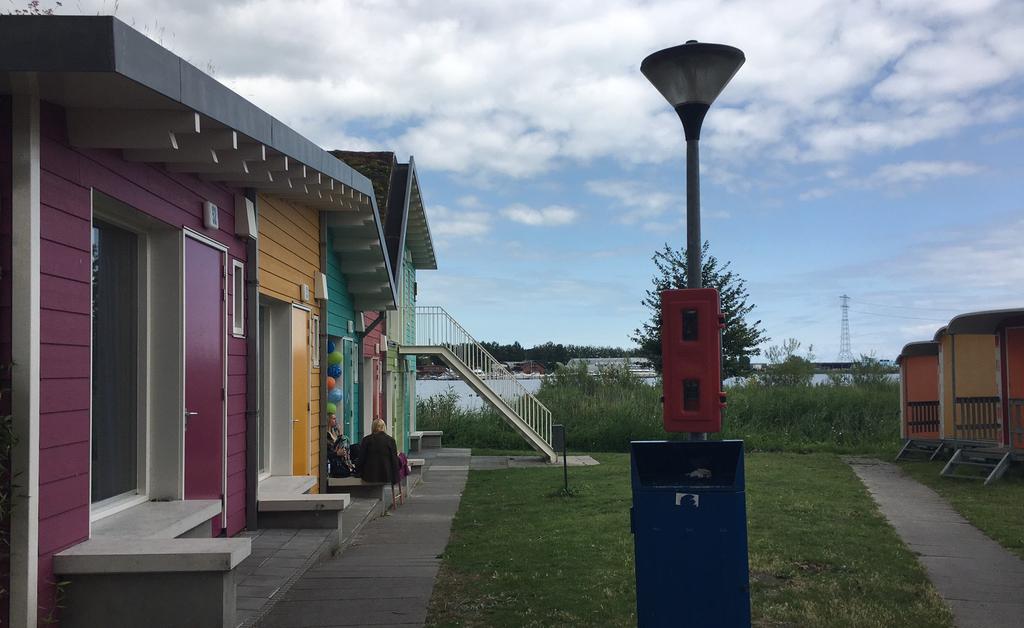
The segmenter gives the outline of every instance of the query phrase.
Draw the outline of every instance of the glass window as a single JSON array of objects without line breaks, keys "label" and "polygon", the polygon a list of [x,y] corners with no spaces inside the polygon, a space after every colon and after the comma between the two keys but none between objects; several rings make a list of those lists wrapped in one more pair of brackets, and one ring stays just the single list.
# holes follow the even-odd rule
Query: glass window
[{"label": "glass window", "polygon": [[244,265],[238,261],[233,261],[232,304],[233,336],[244,336],[245,331],[244,320],[244,300],[245,296],[244,273]]},{"label": "glass window", "polygon": [[311,319],[310,334],[310,344],[312,356],[312,368],[320,368],[320,346],[319,342],[320,336],[320,317],[317,315],[312,315]]},{"label": "glass window", "polygon": [[92,233],[93,346],[92,389],[92,427],[91,438],[92,460],[91,482],[93,503],[137,490],[138,486],[138,264],[138,236],[130,231],[96,220]]}]

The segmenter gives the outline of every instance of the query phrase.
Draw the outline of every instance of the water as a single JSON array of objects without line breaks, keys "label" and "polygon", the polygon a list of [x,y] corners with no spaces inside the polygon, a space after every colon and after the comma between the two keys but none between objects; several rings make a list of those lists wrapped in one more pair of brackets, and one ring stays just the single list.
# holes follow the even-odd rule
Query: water
[{"label": "water", "polygon": [[[483,408],[486,402],[481,398],[462,380],[443,380],[417,379],[416,384],[416,394],[417,400],[423,400],[435,395],[445,394],[450,387],[459,397],[458,407],[465,410],[473,410]],[[540,388],[542,380],[538,378],[523,379],[518,380],[528,392],[535,394]]]}]

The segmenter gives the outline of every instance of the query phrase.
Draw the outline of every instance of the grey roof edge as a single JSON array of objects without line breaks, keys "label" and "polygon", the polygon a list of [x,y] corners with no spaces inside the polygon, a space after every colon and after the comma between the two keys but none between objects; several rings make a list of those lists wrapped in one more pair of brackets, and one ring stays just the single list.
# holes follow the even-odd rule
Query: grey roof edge
[{"label": "grey roof edge", "polygon": [[436,251],[434,247],[428,221],[425,210],[425,204],[423,197],[422,187],[419,183],[418,178],[418,174],[416,169],[414,156],[410,155],[408,165],[409,165],[410,195],[413,189],[415,189],[420,198],[420,207],[423,215],[424,235],[431,254],[433,265],[423,266],[421,268],[433,270],[437,270],[437,260]]},{"label": "grey roof edge", "polygon": [[[378,239],[380,245],[386,268],[393,302],[397,310],[399,304],[397,284],[389,257],[386,238],[375,196],[371,184],[370,186],[369,198],[374,216],[374,223],[377,229]],[[369,183],[369,179],[357,172],[353,171],[353,173],[361,177]]]},{"label": "grey roof edge", "polygon": [[938,355],[939,349],[939,343],[933,340],[931,341],[918,341],[907,343],[902,349],[897,359],[898,364],[904,358],[921,356]]},{"label": "grey roof edge", "polygon": [[[993,333],[1010,319],[1024,317],[1024,308],[1010,308],[972,312],[957,315],[952,318],[947,326],[947,334]],[[976,330],[972,325],[982,327],[981,331]]]},{"label": "grey roof edge", "polygon": [[408,232],[409,220],[409,212],[412,198],[413,180],[411,164],[399,164],[399,168],[404,168],[405,184],[402,194],[402,208],[399,237],[398,245],[396,253],[399,261],[399,274],[404,270],[405,258],[405,252]]},{"label": "grey roof edge", "polygon": [[121,75],[179,104],[240,132],[372,198],[373,189],[368,179],[314,143],[210,76],[114,16],[1,16],[0,21],[0,72],[25,72],[112,73]]}]

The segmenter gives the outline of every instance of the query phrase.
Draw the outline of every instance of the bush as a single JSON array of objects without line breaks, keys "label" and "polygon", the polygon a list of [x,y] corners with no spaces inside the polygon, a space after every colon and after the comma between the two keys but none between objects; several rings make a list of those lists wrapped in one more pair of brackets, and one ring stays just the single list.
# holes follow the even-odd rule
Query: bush
[{"label": "bush", "polygon": [[[898,443],[899,383],[872,379],[865,385],[808,386],[765,385],[756,381],[729,388],[722,438],[743,438],[749,450],[856,452],[890,452]],[[538,397],[552,412],[553,422],[565,424],[569,450],[627,452],[631,440],[687,438],[685,434],[665,434],[662,423],[661,385],[651,385],[622,368],[609,368],[597,374],[587,374],[586,369],[561,367],[543,381]],[[457,394],[451,389],[446,393],[417,402],[418,423],[421,428],[445,431],[445,443],[449,446],[522,450],[526,443],[492,410],[459,410]]]}]

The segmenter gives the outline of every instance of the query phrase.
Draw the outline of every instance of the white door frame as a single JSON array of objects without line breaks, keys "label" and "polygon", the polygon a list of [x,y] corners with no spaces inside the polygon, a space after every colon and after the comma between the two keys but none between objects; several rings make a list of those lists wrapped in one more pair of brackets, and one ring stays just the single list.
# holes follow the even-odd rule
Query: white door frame
[{"label": "white door frame", "polygon": [[[185,250],[185,237],[216,249],[221,254],[222,332],[222,391],[222,449],[221,455],[222,471],[222,504],[221,523],[223,527],[227,528],[228,500],[227,471],[227,400],[230,393],[228,389],[228,340],[229,328],[227,292],[229,257],[228,248],[219,242],[186,227],[182,229],[182,249]],[[187,335],[186,298],[186,270],[187,261],[183,253],[181,270],[182,318],[182,363],[186,364],[185,348]],[[185,432],[183,428],[180,432],[182,457],[181,464],[181,491],[184,496],[185,468]],[[183,368],[182,375],[181,398],[182,407],[185,408],[185,397],[187,370]]]}]

